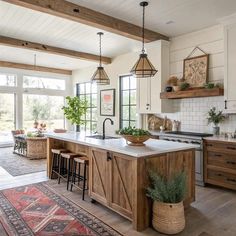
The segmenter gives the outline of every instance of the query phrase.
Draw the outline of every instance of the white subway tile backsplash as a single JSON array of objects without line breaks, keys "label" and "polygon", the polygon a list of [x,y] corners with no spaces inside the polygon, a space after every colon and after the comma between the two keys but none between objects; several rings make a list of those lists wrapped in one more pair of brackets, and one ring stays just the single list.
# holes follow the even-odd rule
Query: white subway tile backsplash
[{"label": "white subway tile backsplash", "polygon": [[[181,129],[186,131],[205,132],[212,132],[212,125],[208,123],[206,118],[207,116],[207,111],[214,106],[219,110],[223,110],[224,106],[224,97],[210,97],[208,98],[184,99],[176,100],[174,104],[176,113],[167,114],[163,114],[163,116],[167,115],[166,116],[171,119],[180,120],[181,122]],[[222,132],[234,132],[236,125],[236,115],[231,115],[221,124],[220,124]]]}]

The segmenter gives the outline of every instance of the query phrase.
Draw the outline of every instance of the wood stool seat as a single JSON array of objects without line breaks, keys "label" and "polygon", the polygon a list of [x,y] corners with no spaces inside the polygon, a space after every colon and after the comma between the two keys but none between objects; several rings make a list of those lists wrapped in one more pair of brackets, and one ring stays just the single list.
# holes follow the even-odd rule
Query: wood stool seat
[{"label": "wood stool seat", "polygon": [[89,158],[85,156],[80,156],[82,157],[78,157],[74,158],[74,161],[78,163],[87,164],[88,166],[89,162]]},{"label": "wood stool seat", "polygon": [[59,171],[59,166],[61,155],[61,153],[66,152],[68,152],[68,150],[62,148],[54,149],[56,148],[52,149],[51,148],[52,156],[52,163],[50,173],[50,178],[54,177],[53,176],[54,173],[58,179]]},{"label": "wood stool seat", "polygon": [[76,153],[70,152],[65,152],[60,154],[59,169],[58,180],[58,184],[60,184],[60,182],[61,178],[67,181],[67,191],[69,188],[70,177],[71,178],[73,172],[72,171],[73,159],[77,157],[80,157],[82,153],[80,152]]},{"label": "wood stool seat", "polygon": [[68,159],[73,158],[79,157],[82,155],[78,153],[74,153],[70,152],[71,153],[61,153],[61,157]]},{"label": "wood stool seat", "polygon": [[[84,200],[85,191],[88,190],[88,183],[86,188],[87,178],[87,168],[89,164],[89,158],[86,156],[81,156],[73,159],[72,173],[71,190],[72,192],[73,186],[74,186],[79,189],[82,190],[82,200]],[[82,163],[84,170],[83,168],[83,173],[81,176],[81,170],[80,172],[81,166]],[[83,186],[82,188],[79,186],[80,182],[81,181],[83,182]],[[76,181],[77,179],[78,184],[77,186]],[[78,174],[77,172],[78,170]]]},{"label": "wood stool seat", "polygon": [[51,149],[51,152],[55,154],[60,154],[64,152],[68,152],[68,150],[64,149]]}]

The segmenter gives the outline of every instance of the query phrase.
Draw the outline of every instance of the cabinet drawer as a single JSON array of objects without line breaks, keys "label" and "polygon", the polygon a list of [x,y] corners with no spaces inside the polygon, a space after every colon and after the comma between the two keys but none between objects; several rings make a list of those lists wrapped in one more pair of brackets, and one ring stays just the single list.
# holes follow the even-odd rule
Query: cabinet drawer
[{"label": "cabinet drawer", "polygon": [[231,154],[236,155],[236,143],[225,142],[221,142],[211,141],[213,142],[207,141],[205,144],[205,149],[206,147],[207,151],[218,152]]},{"label": "cabinet drawer", "polygon": [[217,166],[221,167],[228,168],[235,170],[236,170],[236,155],[227,154],[219,152],[207,152],[207,165]]},{"label": "cabinet drawer", "polygon": [[223,172],[221,171],[217,171],[208,169],[207,176],[207,182],[210,183],[221,186],[233,189],[236,189],[236,175],[228,173]]}]

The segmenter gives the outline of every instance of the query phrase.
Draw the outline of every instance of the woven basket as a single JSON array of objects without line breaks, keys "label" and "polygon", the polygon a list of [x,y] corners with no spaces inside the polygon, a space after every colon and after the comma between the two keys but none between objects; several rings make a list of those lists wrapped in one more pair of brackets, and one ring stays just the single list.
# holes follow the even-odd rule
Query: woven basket
[{"label": "woven basket", "polygon": [[143,143],[148,140],[151,137],[148,135],[139,136],[127,135],[122,135],[122,136],[126,141],[128,145],[133,146],[142,146],[146,145]]},{"label": "woven basket", "polygon": [[160,232],[166,234],[176,234],[184,230],[185,226],[185,218],[184,211],[183,202],[172,204],[164,203],[155,201],[153,205],[153,217],[152,222],[154,229],[155,229]]},{"label": "woven basket", "polygon": [[32,159],[45,159],[47,156],[47,138],[45,137],[34,137],[30,138],[27,138],[27,158]]}]

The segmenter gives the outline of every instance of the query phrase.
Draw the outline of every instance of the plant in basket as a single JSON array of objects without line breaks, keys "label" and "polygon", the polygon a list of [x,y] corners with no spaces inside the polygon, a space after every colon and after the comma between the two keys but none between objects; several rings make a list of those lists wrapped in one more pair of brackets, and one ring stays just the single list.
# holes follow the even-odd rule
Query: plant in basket
[{"label": "plant in basket", "polygon": [[124,138],[125,138],[128,145],[135,146],[142,146],[146,145],[143,143],[148,140],[150,137],[150,133],[148,131],[138,128],[133,127],[129,126],[131,127],[126,127],[119,130],[116,133],[120,135]]},{"label": "plant in basket", "polygon": [[172,176],[172,178],[168,179],[164,176],[159,175],[153,171],[149,171],[149,175],[151,184],[147,189],[147,196],[153,200],[153,211],[152,222],[154,229],[162,233],[167,234],[176,234],[182,231],[185,227],[185,219],[183,203],[187,188],[186,179],[186,173],[184,172],[177,173]]}]

